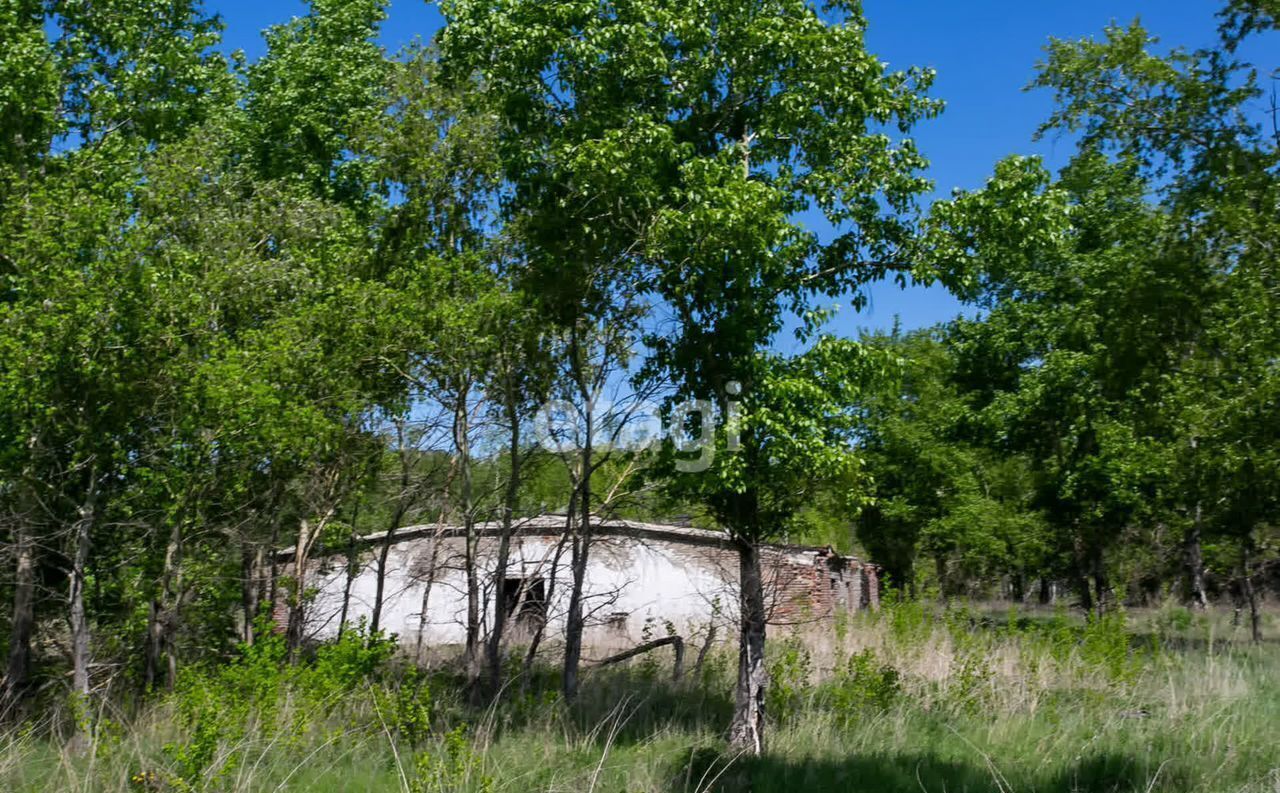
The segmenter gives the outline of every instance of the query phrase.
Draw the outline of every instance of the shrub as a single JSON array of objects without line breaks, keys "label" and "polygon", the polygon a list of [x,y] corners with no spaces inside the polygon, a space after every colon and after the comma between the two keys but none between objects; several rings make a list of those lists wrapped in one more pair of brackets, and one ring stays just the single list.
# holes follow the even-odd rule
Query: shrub
[{"label": "shrub", "polygon": [[338,639],[321,645],[317,648],[313,662],[296,668],[294,678],[299,686],[318,702],[334,700],[358,684],[372,677],[382,669],[395,652],[395,641],[381,632],[371,633],[362,619],[354,628],[346,630]]},{"label": "shrub", "polygon": [[800,709],[809,690],[812,669],[810,652],[798,637],[789,637],[775,647],[769,668],[770,686],[767,695],[767,709],[776,719],[785,720],[791,717]]},{"label": "shrub", "polygon": [[392,693],[391,710],[394,715],[394,724],[397,734],[416,747],[427,740],[431,730],[433,703],[430,689],[425,675],[415,668],[408,671]]},{"label": "shrub", "polygon": [[1129,679],[1136,673],[1137,667],[1131,652],[1131,643],[1124,612],[1116,609],[1101,616],[1089,615],[1081,636],[1079,652],[1082,660],[1103,670],[1114,679]]},{"label": "shrub", "polygon": [[892,635],[897,642],[904,645],[916,644],[924,640],[931,630],[930,621],[925,602],[921,599],[910,598],[895,590],[890,590],[881,601],[881,607],[877,615],[877,620],[887,621]]},{"label": "shrub", "polygon": [[[283,730],[286,745],[297,741],[314,725],[316,713],[330,712],[344,701],[344,696],[381,672],[394,651],[394,642],[359,625],[336,640],[318,647],[311,661],[292,666],[288,664],[284,637],[272,631],[268,623],[261,621],[253,645],[241,645],[232,661],[216,667],[190,667],[180,675],[171,698],[185,739],[168,743],[162,749],[175,768],[170,785],[179,790],[216,785],[224,776],[237,767],[240,758],[234,753],[219,754],[221,748],[237,744],[254,728],[269,736]],[[417,735],[430,710],[425,717],[406,703],[395,707],[396,724]],[[281,717],[286,698],[298,705],[287,724]],[[416,703],[416,689],[411,689],[410,698]]]},{"label": "shrub", "polygon": [[846,720],[859,711],[868,708],[885,709],[892,705],[901,692],[901,680],[899,672],[891,665],[880,662],[874,650],[870,648],[851,655],[829,684],[827,697],[832,708]]},{"label": "shrub", "polygon": [[423,752],[416,753],[414,760],[415,777],[409,787],[410,793],[448,793],[467,788],[487,793],[493,790],[493,780],[482,773],[482,758],[475,750],[463,724],[459,725],[444,736],[443,752],[434,754]]}]

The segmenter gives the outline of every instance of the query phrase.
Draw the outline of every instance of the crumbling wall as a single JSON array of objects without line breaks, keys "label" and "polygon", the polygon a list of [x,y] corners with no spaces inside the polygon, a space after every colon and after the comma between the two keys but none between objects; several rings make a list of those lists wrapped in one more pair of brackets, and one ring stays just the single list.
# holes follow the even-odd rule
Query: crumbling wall
[{"label": "crumbling wall", "polygon": [[[586,640],[593,648],[623,647],[674,631],[690,639],[703,635],[715,623],[720,637],[732,635],[737,618],[738,555],[728,542],[693,538],[601,533],[592,543],[585,594]],[[466,584],[461,536],[421,536],[397,542],[390,551],[382,614],[382,629],[399,635],[404,643],[430,646],[460,644],[465,636]],[[874,566],[840,556],[827,549],[769,546],[762,553],[770,624],[781,627],[814,624],[845,610],[854,611],[879,605],[878,579]],[[513,538],[507,577],[527,582],[541,581],[550,595],[545,605],[546,631],[552,644],[561,636],[571,586],[568,551],[553,534],[523,534]],[[308,607],[307,632],[311,638],[328,638],[337,634],[347,575],[347,561],[342,555],[311,560],[308,580],[317,592]],[[360,553],[349,588],[348,624],[371,615],[376,589],[376,547]],[[486,631],[495,606],[494,574],[497,538],[485,537],[479,541],[478,560],[481,567],[483,627]],[[287,621],[287,604],[276,603],[277,624]],[[521,637],[517,626],[511,638],[518,642]]]}]

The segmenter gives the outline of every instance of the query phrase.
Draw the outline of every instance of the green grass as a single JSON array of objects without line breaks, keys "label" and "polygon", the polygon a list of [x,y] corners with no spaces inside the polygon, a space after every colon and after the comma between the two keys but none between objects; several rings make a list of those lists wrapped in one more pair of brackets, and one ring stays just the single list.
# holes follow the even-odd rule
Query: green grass
[{"label": "green grass", "polygon": [[515,680],[494,706],[469,707],[445,671],[419,674],[387,659],[386,647],[367,652],[354,643],[327,651],[304,669],[282,672],[270,647],[231,667],[187,674],[178,693],[138,708],[130,717],[104,707],[88,753],[72,755],[51,735],[58,718],[6,734],[0,743],[0,790],[573,791],[692,793],[696,791],[866,791],[870,792],[1067,791],[1280,791],[1280,646],[1269,627],[1268,641],[1253,647],[1224,617],[1193,617],[1175,609],[1087,624],[1059,613],[1008,613],[963,609],[937,610],[908,602],[825,633],[773,641],[772,724],[764,758],[728,756],[721,737],[730,712],[731,652],[719,653],[694,678],[670,683],[666,656],[588,675],[580,701],[568,709],[556,698],[551,674],[525,685]]}]

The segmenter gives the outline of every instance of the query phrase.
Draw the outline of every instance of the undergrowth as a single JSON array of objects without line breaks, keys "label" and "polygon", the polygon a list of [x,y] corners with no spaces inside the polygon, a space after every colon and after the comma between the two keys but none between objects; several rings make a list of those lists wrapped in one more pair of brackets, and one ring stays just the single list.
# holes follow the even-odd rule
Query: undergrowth
[{"label": "undergrowth", "polygon": [[1271,734],[1280,715],[1280,654],[1273,645],[1250,646],[1217,621],[1168,609],[1138,616],[1121,613],[1085,620],[1061,610],[1035,613],[908,602],[888,602],[879,613],[842,621],[840,628],[771,637],[768,752],[759,759],[728,755],[721,734],[729,719],[734,668],[731,647],[721,648],[679,682],[670,681],[668,657],[639,658],[631,666],[590,671],[573,706],[561,702],[550,669],[527,681],[514,675],[497,700],[478,706],[451,666],[422,670],[406,662],[391,639],[357,628],[290,665],[281,639],[270,632],[222,665],[183,670],[174,690],[134,705],[98,702],[87,752],[65,750],[56,723],[26,724],[0,737],[0,789],[127,791],[359,790],[422,793],[518,791],[868,791],[1243,791],[1280,791],[1280,759]]}]

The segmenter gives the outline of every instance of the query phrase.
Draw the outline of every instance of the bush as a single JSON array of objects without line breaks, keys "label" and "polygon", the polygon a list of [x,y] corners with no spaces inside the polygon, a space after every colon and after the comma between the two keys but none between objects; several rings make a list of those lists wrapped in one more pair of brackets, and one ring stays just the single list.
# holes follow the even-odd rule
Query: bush
[{"label": "bush", "polygon": [[459,725],[444,736],[443,752],[435,754],[420,752],[415,755],[415,777],[409,787],[410,793],[449,793],[468,788],[486,793],[493,790],[493,780],[481,772],[482,759],[473,747],[464,725]]},{"label": "bush", "polygon": [[773,657],[769,666],[770,685],[767,695],[767,708],[774,718],[781,721],[791,718],[800,710],[809,691],[812,668],[810,652],[799,638],[789,637],[781,642],[774,648]]},{"label": "bush", "polygon": [[[190,667],[180,675],[171,698],[186,740],[167,743],[163,750],[175,768],[169,785],[179,790],[216,785],[239,765],[239,755],[222,749],[238,744],[255,727],[264,735],[282,737],[286,745],[297,742],[315,725],[317,715],[331,712],[346,700],[346,695],[382,672],[396,645],[379,633],[370,633],[363,624],[316,649],[312,660],[289,666],[284,637],[272,631],[270,625],[261,621],[253,645],[241,645],[235,658],[220,666]],[[425,716],[417,708],[419,687],[411,687],[407,702],[396,701],[393,712],[397,726],[417,738],[429,717],[429,697]],[[285,700],[295,704],[289,720],[282,719]]]},{"label": "bush", "polygon": [[1089,614],[1081,637],[1079,651],[1082,660],[1103,670],[1111,677],[1118,680],[1129,679],[1136,673],[1138,668],[1131,650],[1131,638],[1127,628],[1126,617],[1123,611],[1117,610],[1098,616]]},{"label": "bush", "polygon": [[827,700],[838,715],[847,720],[863,709],[886,709],[896,701],[901,691],[901,678],[899,672],[891,665],[880,662],[874,650],[868,649],[850,656],[828,685]]}]

